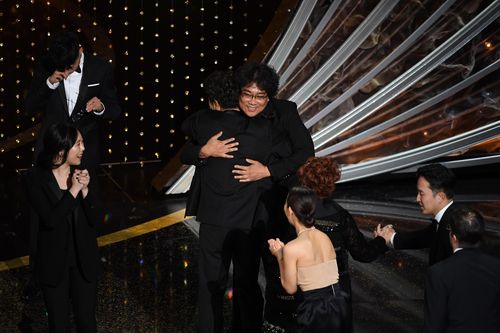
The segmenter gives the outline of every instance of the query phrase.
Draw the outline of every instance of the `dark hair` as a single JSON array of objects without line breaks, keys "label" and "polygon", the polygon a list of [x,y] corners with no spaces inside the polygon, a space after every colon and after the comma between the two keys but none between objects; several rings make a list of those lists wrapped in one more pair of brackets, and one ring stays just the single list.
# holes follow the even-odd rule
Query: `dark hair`
[{"label": "dark hair", "polygon": [[76,60],[79,54],[80,45],[79,40],[77,34],[71,31],[65,31],[67,30],[56,33],[50,41],[48,47],[48,51],[46,57],[46,63],[47,67],[51,69],[51,71],[56,69],[59,71],[64,71],[73,64]]},{"label": "dark hair", "polygon": [[216,101],[224,108],[234,108],[238,107],[239,90],[233,77],[233,73],[230,71],[215,71],[208,75],[204,82],[204,90],[207,96],[208,100],[212,102]]},{"label": "dark hair", "polygon": [[479,212],[473,209],[466,207],[461,207],[452,212],[450,224],[451,231],[457,238],[461,247],[473,247],[478,245],[482,239],[484,231],[484,222],[483,218]]},{"label": "dark hair", "polygon": [[[63,123],[55,123],[48,127],[43,136],[43,146],[37,160],[37,166],[48,169],[53,169],[58,167],[66,162],[67,156],[70,149],[72,148],[76,141],[78,136],[78,129],[71,124]],[[57,164],[53,162],[58,158],[60,151],[64,151],[61,159]]]},{"label": "dark hair", "polygon": [[417,171],[417,179],[422,176],[428,182],[433,193],[435,194],[438,192],[444,192],[448,199],[453,199],[454,195],[454,188],[456,180],[454,174],[451,170],[440,164],[430,164],[419,168]]},{"label": "dark hair", "polygon": [[238,68],[235,73],[235,78],[240,90],[252,83],[256,84],[258,88],[266,92],[269,97],[274,97],[277,93],[279,85],[279,77],[275,70],[267,65],[259,63],[247,63]]},{"label": "dark hair", "polygon": [[310,189],[306,187],[294,187],[289,190],[287,198],[287,206],[289,206],[302,224],[307,227],[311,227],[315,224],[314,217],[316,206],[316,196],[314,192]]},{"label": "dark hair", "polygon": [[297,172],[300,184],[311,189],[321,198],[329,197],[335,189],[335,183],[340,179],[341,173],[340,169],[337,164],[332,158],[326,157],[310,157],[305,164],[300,167]]}]

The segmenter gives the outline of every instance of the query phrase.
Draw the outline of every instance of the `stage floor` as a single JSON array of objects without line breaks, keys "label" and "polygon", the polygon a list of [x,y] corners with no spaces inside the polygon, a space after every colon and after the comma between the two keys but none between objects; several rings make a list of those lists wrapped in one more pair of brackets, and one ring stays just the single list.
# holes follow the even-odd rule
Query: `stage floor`
[{"label": "stage floor", "polygon": [[[97,318],[99,332],[196,332],[197,256],[198,248],[196,231],[183,218],[184,196],[171,197],[155,192],[150,185],[151,179],[163,166],[159,163],[102,166],[99,175],[106,214],[99,230],[103,273],[99,282]],[[421,332],[423,317],[423,286],[427,264],[427,251],[391,251],[374,262],[367,264],[350,261],[355,332]],[[0,230],[0,320],[2,332],[47,332],[46,316],[41,295],[23,297],[23,290],[29,278],[29,271],[27,267],[28,239],[25,204],[20,174],[3,175],[0,182],[2,199]],[[421,213],[414,201],[415,181],[412,175],[398,175],[388,182],[387,177],[339,185],[336,194],[339,202],[353,213],[358,224],[367,237],[371,237],[371,231],[377,223],[393,223],[398,229],[416,228],[429,222]],[[467,176],[465,172],[457,187],[457,201],[465,201],[483,211],[488,217],[488,236],[494,241],[500,240],[500,197],[493,181],[495,174],[480,178]],[[231,292],[227,292],[226,322],[230,322]]]}]

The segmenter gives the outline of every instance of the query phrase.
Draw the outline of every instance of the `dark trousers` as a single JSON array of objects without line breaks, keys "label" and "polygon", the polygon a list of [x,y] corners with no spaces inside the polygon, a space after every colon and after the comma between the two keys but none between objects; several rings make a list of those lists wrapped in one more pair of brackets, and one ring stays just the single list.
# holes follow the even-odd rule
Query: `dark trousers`
[{"label": "dark trousers", "polygon": [[228,228],[202,223],[200,227],[199,238],[200,242],[199,275],[199,332],[223,332],[223,306],[224,294],[227,286],[230,262],[233,261],[233,332],[260,332],[262,327],[263,298],[258,282],[259,260],[259,245],[263,235],[257,228],[247,230]]},{"label": "dark trousers", "polygon": [[84,279],[78,267],[74,266],[70,266],[66,270],[61,282],[55,287],[46,285],[42,283],[41,285],[49,320],[49,330],[51,333],[70,332],[70,305],[72,304],[73,311],[76,327],[76,331],[80,333],[96,332],[96,324],[95,313],[97,294],[97,286],[96,281],[89,282]]}]

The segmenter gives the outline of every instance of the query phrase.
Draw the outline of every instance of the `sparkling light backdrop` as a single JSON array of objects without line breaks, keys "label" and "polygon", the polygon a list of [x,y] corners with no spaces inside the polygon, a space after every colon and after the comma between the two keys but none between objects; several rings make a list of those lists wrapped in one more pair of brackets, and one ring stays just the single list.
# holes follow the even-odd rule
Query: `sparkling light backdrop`
[{"label": "sparkling light backdrop", "polygon": [[186,140],[178,130],[183,119],[190,113],[204,106],[201,83],[206,75],[216,69],[232,69],[244,63],[275,13],[279,0],[184,1],[108,0],[71,0],[32,1],[0,1],[0,169],[26,168],[31,166],[33,143],[40,116],[28,117],[23,107],[23,99],[29,87],[33,71],[40,56],[44,53],[51,34],[63,29],[77,30],[85,50],[109,61],[115,68],[115,81],[123,111],[122,117],[112,122],[102,123],[102,160],[109,163],[155,160],[166,161],[175,154]]}]

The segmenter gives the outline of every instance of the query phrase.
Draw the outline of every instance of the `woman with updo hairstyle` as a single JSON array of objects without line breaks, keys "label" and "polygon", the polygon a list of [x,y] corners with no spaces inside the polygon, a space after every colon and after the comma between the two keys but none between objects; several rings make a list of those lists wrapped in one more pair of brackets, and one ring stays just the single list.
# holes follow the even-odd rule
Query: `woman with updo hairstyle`
[{"label": "woman with updo hairstyle", "polygon": [[380,236],[368,241],[359,230],[353,218],[348,211],[335,202],[332,196],[335,189],[335,185],[341,176],[340,168],[334,160],[328,157],[312,157],[298,170],[297,174],[301,185],[311,188],[317,195],[319,199],[316,206],[315,216],[316,222],[316,228],[326,233],[335,247],[339,272],[340,287],[343,292],[347,293],[348,297],[349,306],[351,306],[351,284],[348,269],[348,251],[355,260],[362,262],[371,262],[388,250],[385,240]]},{"label": "woman with updo hairstyle", "polygon": [[279,238],[268,240],[269,249],[276,258],[279,265],[281,284],[288,294],[294,294],[299,291],[302,296],[297,309],[297,322],[298,332],[350,332],[351,320],[346,298],[340,290],[338,270],[335,250],[328,236],[321,231],[315,228],[315,214],[317,198],[315,194],[311,189],[304,187],[294,187],[289,192],[284,208],[284,212],[290,225],[295,229],[297,237],[285,245]]}]

